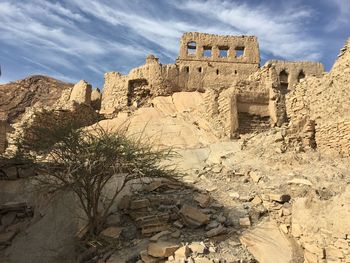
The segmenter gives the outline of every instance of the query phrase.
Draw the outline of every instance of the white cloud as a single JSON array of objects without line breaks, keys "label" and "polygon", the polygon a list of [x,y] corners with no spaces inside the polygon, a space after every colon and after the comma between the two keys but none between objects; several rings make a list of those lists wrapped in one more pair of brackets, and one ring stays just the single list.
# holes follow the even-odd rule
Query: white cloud
[{"label": "white cloud", "polygon": [[[313,10],[303,5],[302,1],[291,1],[282,4],[281,10],[276,10],[264,3],[252,5],[250,1],[206,0],[190,0],[162,1],[163,5],[157,6],[155,1],[130,0],[126,1],[91,0],[72,0],[52,1],[42,0],[20,1],[0,0],[0,43],[5,43],[13,46],[14,50],[20,50],[33,62],[37,62],[37,68],[49,71],[55,69],[57,75],[67,72],[94,74],[101,74],[110,69],[111,65],[116,66],[115,70],[125,70],[140,61],[148,53],[153,53],[174,61],[179,49],[179,43],[182,33],[189,31],[194,31],[228,35],[250,34],[258,36],[264,59],[271,57],[281,57],[292,60],[307,59],[316,60],[320,58],[319,50],[322,43],[308,34],[305,24],[312,20],[314,15]],[[343,14],[338,20],[342,21],[350,18],[349,9],[344,8]],[[340,5],[348,1],[334,0]],[[170,9],[161,10],[165,7]],[[162,11],[172,11],[166,13]]]},{"label": "white cloud", "polygon": [[[51,60],[52,64],[56,64],[63,60],[62,55],[70,57],[76,57],[85,60],[94,60],[95,57],[116,53],[122,53],[128,51],[135,56],[144,56],[146,50],[133,46],[128,46],[112,40],[98,38],[86,32],[69,20],[70,19],[82,22],[89,21],[81,14],[75,13],[63,7],[57,3],[53,4],[40,0],[36,0],[30,3],[25,3],[17,4],[6,2],[0,2],[0,26],[1,40],[17,48],[23,48],[30,52],[32,56],[47,62]],[[60,64],[71,68],[70,63],[66,61]],[[30,50],[37,51],[39,48],[40,52],[34,54]],[[51,53],[51,56],[42,56]]]},{"label": "white cloud", "polygon": [[[190,1],[174,2],[177,8],[191,12],[195,15],[200,15],[217,20],[221,24],[230,26],[243,34],[255,35],[258,36],[261,49],[275,56],[280,56],[289,59],[316,59],[320,57],[318,50],[319,43],[311,37],[307,36],[304,25],[307,19],[312,16],[312,11],[303,6],[298,7],[287,5],[287,8],[282,10],[276,10],[266,7],[262,4],[249,7],[246,3],[237,1],[232,2],[216,0],[208,1],[188,0]],[[218,25],[218,34],[220,31],[220,25]]]},{"label": "white cloud", "polygon": [[326,30],[330,32],[335,31],[342,27],[349,27],[350,25],[350,1],[348,0],[333,0],[332,3],[337,8],[338,12],[336,18],[327,25]]}]

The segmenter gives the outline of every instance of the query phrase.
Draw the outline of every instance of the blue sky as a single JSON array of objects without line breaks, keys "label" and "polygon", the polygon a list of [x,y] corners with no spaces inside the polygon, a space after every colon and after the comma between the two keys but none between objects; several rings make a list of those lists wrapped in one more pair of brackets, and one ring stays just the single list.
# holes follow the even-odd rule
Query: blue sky
[{"label": "blue sky", "polygon": [[269,59],[304,60],[322,61],[328,71],[342,46],[350,35],[350,0],[295,0],[291,1],[265,0],[240,0],[126,0],[63,0],[58,1],[42,0],[0,0],[0,62],[2,69],[1,83],[23,78],[29,75],[38,74],[48,75],[65,81],[74,82],[83,79],[101,88],[103,84],[103,73],[110,71],[118,71],[126,74],[131,68],[144,64],[146,54],[152,53],[159,57],[162,64],[173,63],[177,57],[179,40],[183,32],[194,31],[221,34],[256,35],[259,41],[262,63]]}]

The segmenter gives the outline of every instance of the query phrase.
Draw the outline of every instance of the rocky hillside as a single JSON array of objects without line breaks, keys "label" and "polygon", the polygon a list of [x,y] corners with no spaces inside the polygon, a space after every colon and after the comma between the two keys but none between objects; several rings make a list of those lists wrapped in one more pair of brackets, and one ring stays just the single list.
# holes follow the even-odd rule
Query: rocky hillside
[{"label": "rocky hillside", "polygon": [[73,84],[67,83],[46,76],[34,75],[27,78],[6,84],[0,85],[0,115],[10,123],[15,123],[25,110],[25,108],[36,104],[40,104],[44,106],[48,106],[52,105],[60,98],[62,91],[73,86]]}]

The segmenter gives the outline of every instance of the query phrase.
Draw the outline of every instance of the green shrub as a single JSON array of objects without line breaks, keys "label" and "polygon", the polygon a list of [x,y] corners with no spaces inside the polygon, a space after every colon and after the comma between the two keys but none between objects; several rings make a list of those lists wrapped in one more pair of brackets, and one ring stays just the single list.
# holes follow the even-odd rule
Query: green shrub
[{"label": "green shrub", "polygon": [[[146,177],[173,177],[176,172],[160,162],[172,157],[174,153],[170,150],[155,150],[150,143],[142,143],[142,136],[137,140],[128,138],[122,130],[115,132],[107,132],[98,126],[92,130],[78,129],[71,122],[65,126],[37,127],[30,127],[33,136],[19,140],[18,148],[21,156],[32,160],[37,165],[39,173],[37,177],[38,185],[46,190],[52,191],[71,190],[76,194],[88,220],[88,227],[90,234],[97,235],[101,231],[112,206],[117,196],[129,181]],[[120,183],[109,200],[105,200],[104,191],[107,184],[113,179],[117,179]],[[40,160],[36,157],[45,153]],[[101,205],[103,199],[105,205]]]}]

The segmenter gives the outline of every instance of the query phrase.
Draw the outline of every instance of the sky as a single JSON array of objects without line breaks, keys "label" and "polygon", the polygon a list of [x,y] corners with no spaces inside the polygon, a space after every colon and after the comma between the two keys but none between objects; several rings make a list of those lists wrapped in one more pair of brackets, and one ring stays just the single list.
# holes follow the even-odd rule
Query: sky
[{"label": "sky", "polygon": [[44,0],[0,0],[0,61],[1,69],[0,84],[38,74],[47,75],[65,81],[74,83],[83,78],[95,87],[103,88],[103,76],[105,72],[116,71],[126,74],[133,68],[145,64],[145,57],[149,54],[153,54],[160,58],[162,64],[174,63],[178,53],[180,36],[185,32],[193,31],[229,35],[254,35],[258,37],[262,64],[269,59],[300,60],[321,61],[328,71],[333,64],[341,48],[350,34],[350,0],[199,0],[62,0],[58,1]]}]

